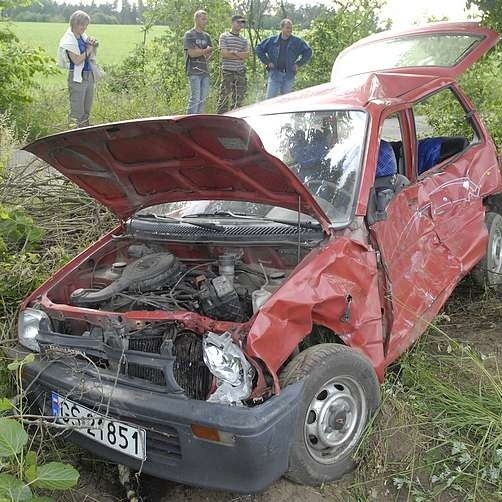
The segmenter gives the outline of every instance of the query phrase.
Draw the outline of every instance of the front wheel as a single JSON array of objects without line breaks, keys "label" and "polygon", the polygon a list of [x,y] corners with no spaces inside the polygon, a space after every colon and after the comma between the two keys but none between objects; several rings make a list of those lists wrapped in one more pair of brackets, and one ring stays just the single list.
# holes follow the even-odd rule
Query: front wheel
[{"label": "front wheel", "polygon": [[289,456],[289,469],[285,476],[298,483],[314,485],[338,479],[355,467],[353,454],[362,436],[369,419],[379,406],[380,400],[379,386],[374,369],[367,358],[347,347],[336,344],[320,344],[307,349],[294,358],[285,368],[281,374],[282,387],[304,379],[304,386]]}]

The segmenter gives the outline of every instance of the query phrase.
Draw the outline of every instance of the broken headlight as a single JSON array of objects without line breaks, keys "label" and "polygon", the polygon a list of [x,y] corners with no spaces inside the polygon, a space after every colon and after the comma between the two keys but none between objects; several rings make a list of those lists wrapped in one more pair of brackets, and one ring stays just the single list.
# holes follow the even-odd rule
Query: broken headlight
[{"label": "broken headlight", "polygon": [[18,335],[19,343],[32,351],[39,352],[40,348],[36,339],[39,332],[40,323],[44,320],[49,321],[47,314],[44,311],[32,308],[28,308],[20,312],[18,323]]},{"label": "broken headlight", "polygon": [[218,387],[215,392],[211,395],[208,401],[230,404],[239,404],[251,394],[254,372],[253,368],[246,358],[240,347],[233,342],[229,332],[220,335],[210,332],[205,337],[203,343],[203,355],[204,361],[211,372],[218,380]]}]

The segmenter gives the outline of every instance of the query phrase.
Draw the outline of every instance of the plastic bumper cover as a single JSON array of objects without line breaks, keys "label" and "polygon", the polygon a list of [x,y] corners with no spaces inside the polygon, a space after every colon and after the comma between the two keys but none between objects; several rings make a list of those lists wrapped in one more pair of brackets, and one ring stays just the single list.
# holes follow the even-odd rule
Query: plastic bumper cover
[{"label": "plastic bumper cover", "polygon": [[[103,414],[111,392],[109,416],[132,425],[138,425],[146,429],[147,439],[146,443],[147,459],[143,462],[106,447],[77,432],[69,432],[68,437],[74,442],[99,456],[161,478],[192,485],[247,493],[261,491],[286,472],[288,465],[288,455],[292,430],[296,419],[298,398],[302,388],[301,382],[287,387],[279,396],[274,396],[264,403],[254,407],[234,407],[190,399],[158,392],[151,392],[100,379],[97,375],[79,374],[68,361],[39,360],[24,367],[23,378],[27,384],[29,400],[50,415],[50,393],[54,391]],[[200,425],[226,432],[225,437],[232,438],[231,444],[213,442],[195,437],[191,425]],[[29,352],[18,346],[9,351],[11,356],[21,358]]]}]

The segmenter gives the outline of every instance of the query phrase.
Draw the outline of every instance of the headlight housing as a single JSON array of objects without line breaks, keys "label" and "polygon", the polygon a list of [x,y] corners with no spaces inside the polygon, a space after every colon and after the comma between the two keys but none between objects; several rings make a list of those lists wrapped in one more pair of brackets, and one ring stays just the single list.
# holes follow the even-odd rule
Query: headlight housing
[{"label": "headlight housing", "polygon": [[19,343],[32,351],[39,352],[40,348],[36,339],[39,332],[40,324],[43,319],[49,321],[47,314],[41,310],[33,308],[27,308],[20,312],[18,323],[18,335]]},{"label": "headlight housing", "polygon": [[247,360],[240,347],[234,343],[229,332],[220,335],[210,332],[204,337],[203,346],[203,354],[204,362],[214,376],[219,380],[217,390],[210,396],[209,401],[231,404],[241,404],[242,400],[248,398],[251,393],[254,374],[254,369]]}]

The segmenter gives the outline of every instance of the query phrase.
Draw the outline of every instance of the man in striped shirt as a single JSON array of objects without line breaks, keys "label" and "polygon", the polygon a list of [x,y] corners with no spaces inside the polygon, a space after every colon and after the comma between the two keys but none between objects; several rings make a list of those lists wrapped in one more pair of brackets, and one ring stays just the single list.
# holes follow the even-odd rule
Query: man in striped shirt
[{"label": "man in striped shirt", "polygon": [[221,56],[221,80],[216,113],[220,114],[232,109],[242,106],[247,90],[247,81],[246,76],[245,61],[249,54],[249,45],[247,40],[240,35],[240,31],[244,26],[246,22],[242,16],[238,15],[234,15],[231,19],[232,21],[231,30],[220,35],[219,44]]}]

